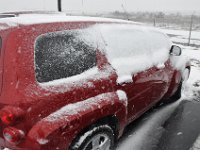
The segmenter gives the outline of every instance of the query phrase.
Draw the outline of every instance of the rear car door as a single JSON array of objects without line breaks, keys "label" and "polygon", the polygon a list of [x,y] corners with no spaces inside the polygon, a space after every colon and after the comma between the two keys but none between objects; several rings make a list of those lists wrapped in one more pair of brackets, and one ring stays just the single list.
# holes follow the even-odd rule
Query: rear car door
[{"label": "rear car door", "polygon": [[131,121],[136,117],[142,113],[144,109],[148,107],[151,99],[152,99],[152,93],[153,83],[150,76],[151,72],[151,69],[148,69],[148,70],[140,72],[132,76],[133,80],[133,82],[129,83],[121,83],[119,86],[120,89],[126,92],[128,99],[128,117],[129,121]]}]

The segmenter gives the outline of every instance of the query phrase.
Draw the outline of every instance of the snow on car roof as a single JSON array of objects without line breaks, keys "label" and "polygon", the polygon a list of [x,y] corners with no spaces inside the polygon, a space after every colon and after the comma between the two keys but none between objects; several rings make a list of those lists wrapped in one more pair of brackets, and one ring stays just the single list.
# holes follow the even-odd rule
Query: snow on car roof
[{"label": "snow on car roof", "polygon": [[[131,21],[122,20],[118,19],[105,18],[97,17],[79,16],[67,16],[67,15],[63,13],[64,14],[20,14],[15,17],[9,17],[1,18],[0,20],[0,26],[2,26],[1,24],[7,24],[8,27],[14,27],[20,25],[25,25],[40,24],[47,23],[64,22],[83,22],[87,21],[94,22],[105,22],[122,23],[135,23]],[[136,23],[134,24],[138,24],[140,23]]]}]

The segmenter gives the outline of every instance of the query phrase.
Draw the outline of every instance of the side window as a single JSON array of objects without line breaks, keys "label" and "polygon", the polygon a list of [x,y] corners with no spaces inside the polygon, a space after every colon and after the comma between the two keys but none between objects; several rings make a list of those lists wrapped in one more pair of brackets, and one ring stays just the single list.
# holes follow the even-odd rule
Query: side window
[{"label": "side window", "polygon": [[80,74],[95,66],[96,66],[96,48],[90,44],[89,45],[83,37],[83,33],[77,30],[70,30],[68,31],[56,32],[52,33],[48,33],[44,35],[42,35],[36,40],[35,49],[35,67],[36,77],[37,81],[41,83],[46,82],[52,81],[53,80],[65,78]]}]

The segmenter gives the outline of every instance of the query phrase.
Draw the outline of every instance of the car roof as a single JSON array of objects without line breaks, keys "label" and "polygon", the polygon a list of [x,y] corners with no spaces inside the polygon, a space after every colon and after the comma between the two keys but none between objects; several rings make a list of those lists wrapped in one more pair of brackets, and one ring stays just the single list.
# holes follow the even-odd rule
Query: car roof
[{"label": "car roof", "polygon": [[48,23],[67,22],[95,22],[117,23],[140,24],[135,22],[117,19],[106,18],[98,17],[78,16],[69,16],[65,14],[67,13],[62,13],[44,12],[14,12],[9,13],[6,13],[0,14],[0,29],[4,27],[4,28],[8,28],[15,27],[21,25],[28,25],[43,24]]}]

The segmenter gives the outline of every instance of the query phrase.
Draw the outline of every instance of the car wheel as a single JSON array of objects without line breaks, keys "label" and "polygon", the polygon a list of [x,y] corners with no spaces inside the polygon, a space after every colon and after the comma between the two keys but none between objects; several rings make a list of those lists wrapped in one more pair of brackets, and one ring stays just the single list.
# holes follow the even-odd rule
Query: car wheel
[{"label": "car wheel", "polygon": [[107,125],[100,125],[95,127],[94,127],[89,130],[86,132],[76,140],[75,141],[72,145],[70,149],[71,150],[112,150],[114,146],[114,135],[113,131],[111,127]]},{"label": "car wheel", "polygon": [[182,84],[182,80],[179,84],[177,91],[173,94],[175,95],[173,95],[169,98],[165,99],[163,99],[156,105],[157,106],[155,107],[160,106],[164,104],[167,104],[172,103],[176,101],[181,98]]},{"label": "car wheel", "polygon": [[186,68],[183,73],[182,79],[180,83],[179,82],[179,86],[177,90],[174,95],[170,98],[169,102],[173,102],[181,98],[181,95],[182,87],[188,79],[189,78],[189,74],[190,72],[188,68]]},{"label": "car wheel", "polygon": [[173,96],[171,96],[169,102],[174,102],[181,98],[182,84],[182,80],[179,84],[177,91],[175,92]]}]

